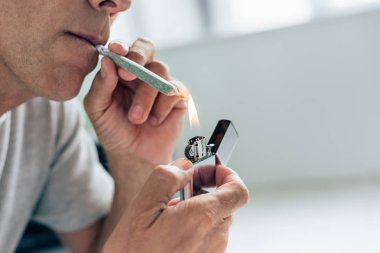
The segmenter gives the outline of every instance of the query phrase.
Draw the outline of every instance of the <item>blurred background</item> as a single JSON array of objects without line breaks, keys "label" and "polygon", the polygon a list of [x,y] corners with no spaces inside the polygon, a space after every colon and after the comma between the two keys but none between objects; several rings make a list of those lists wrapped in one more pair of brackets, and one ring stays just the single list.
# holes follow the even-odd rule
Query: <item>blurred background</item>
[{"label": "blurred background", "polygon": [[251,193],[251,201],[249,205],[237,213],[231,234],[228,252],[250,253],[287,252],[380,252],[380,10],[380,0],[144,0],[134,0],[130,10],[118,18],[113,28],[112,39],[132,43],[137,37],[145,37],[154,41],[158,49],[158,57],[170,65],[173,75],[187,84],[193,95],[200,118],[200,129],[192,129],[187,127],[176,156],[182,156],[187,139],[196,135],[209,137],[218,120],[226,117],[234,122],[240,134],[240,140],[230,163],[248,185]]}]

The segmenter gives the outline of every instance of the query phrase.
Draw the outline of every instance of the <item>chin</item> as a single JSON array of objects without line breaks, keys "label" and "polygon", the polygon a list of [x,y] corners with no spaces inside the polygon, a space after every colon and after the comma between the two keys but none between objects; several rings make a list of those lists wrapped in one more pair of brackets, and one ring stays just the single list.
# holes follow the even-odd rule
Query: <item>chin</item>
[{"label": "chin", "polygon": [[65,71],[60,72],[54,79],[56,80],[53,83],[54,87],[53,92],[49,94],[49,99],[57,101],[64,101],[69,100],[77,96],[81,89],[85,77],[89,71],[84,70],[76,67],[71,67],[73,68],[69,68]]}]

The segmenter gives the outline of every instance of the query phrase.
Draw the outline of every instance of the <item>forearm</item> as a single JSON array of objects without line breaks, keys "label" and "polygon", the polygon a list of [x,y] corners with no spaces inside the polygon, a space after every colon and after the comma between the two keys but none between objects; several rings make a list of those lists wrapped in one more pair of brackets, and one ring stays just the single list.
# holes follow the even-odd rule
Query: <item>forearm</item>
[{"label": "forearm", "polygon": [[[135,197],[143,186],[156,165],[170,162],[172,152],[183,129],[183,118],[186,112],[186,104],[177,96],[165,96],[156,92],[152,92],[152,87],[145,83],[134,88],[135,79],[127,76],[107,57],[103,57],[101,63],[101,72],[96,75],[90,90],[84,101],[86,110],[92,122],[100,142],[106,151],[111,173],[115,180],[115,194],[111,211],[102,224],[100,231],[95,241],[101,241],[99,249],[105,244],[124,214],[129,214],[127,210]],[[146,67],[160,76],[167,79],[171,76],[165,64],[155,60],[155,49],[150,41],[139,39],[132,46],[130,50],[122,45],[115,43],[110,43],[109,48],[114,53],[125,56],[141,65]],[[134,108],[141,108],[136,115]],[[146,160],[137,160],[142,157]]]}]

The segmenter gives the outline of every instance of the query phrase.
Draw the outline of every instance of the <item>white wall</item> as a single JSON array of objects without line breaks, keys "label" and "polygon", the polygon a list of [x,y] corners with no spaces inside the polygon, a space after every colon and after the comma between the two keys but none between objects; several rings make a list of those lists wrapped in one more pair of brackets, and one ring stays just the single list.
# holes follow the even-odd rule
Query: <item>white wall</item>
[{"label": "white wall", "polygon": [[374,173],[379,174],[380,166],[380,10],[355,16],[328,20],[285,29],[271,31],[230,39],[210,41],[189,46],[159,52],[159,57],[170,65],[175,76],[187,83],[192,92],[200,114],[201,129],[186,133],[184,139],[200,133],[209,136],[218,119],[227,118],[234,121],[240,133],[241,139],[229,165],[237,170],[248,183],[263,183],[309,179],[319,179],[334,178],[342,175],[351,176],[362,175],[370,177]]}]

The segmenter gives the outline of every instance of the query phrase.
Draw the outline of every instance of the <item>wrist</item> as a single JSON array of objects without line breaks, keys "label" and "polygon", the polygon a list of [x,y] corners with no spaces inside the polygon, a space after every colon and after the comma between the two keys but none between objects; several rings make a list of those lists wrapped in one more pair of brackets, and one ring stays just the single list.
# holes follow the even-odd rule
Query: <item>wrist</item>
[{"label": "wrist", "polygon": [[119,197],[125,198],[128,203],[132,200],[135,195],[139,192],[154,169],[156,165],[147,161],[143,159],[132,156],[125,156],[121,157],[110,154],[107,157],[111,173],[114,179],[115,184],[115,188],[118,193]]}]

